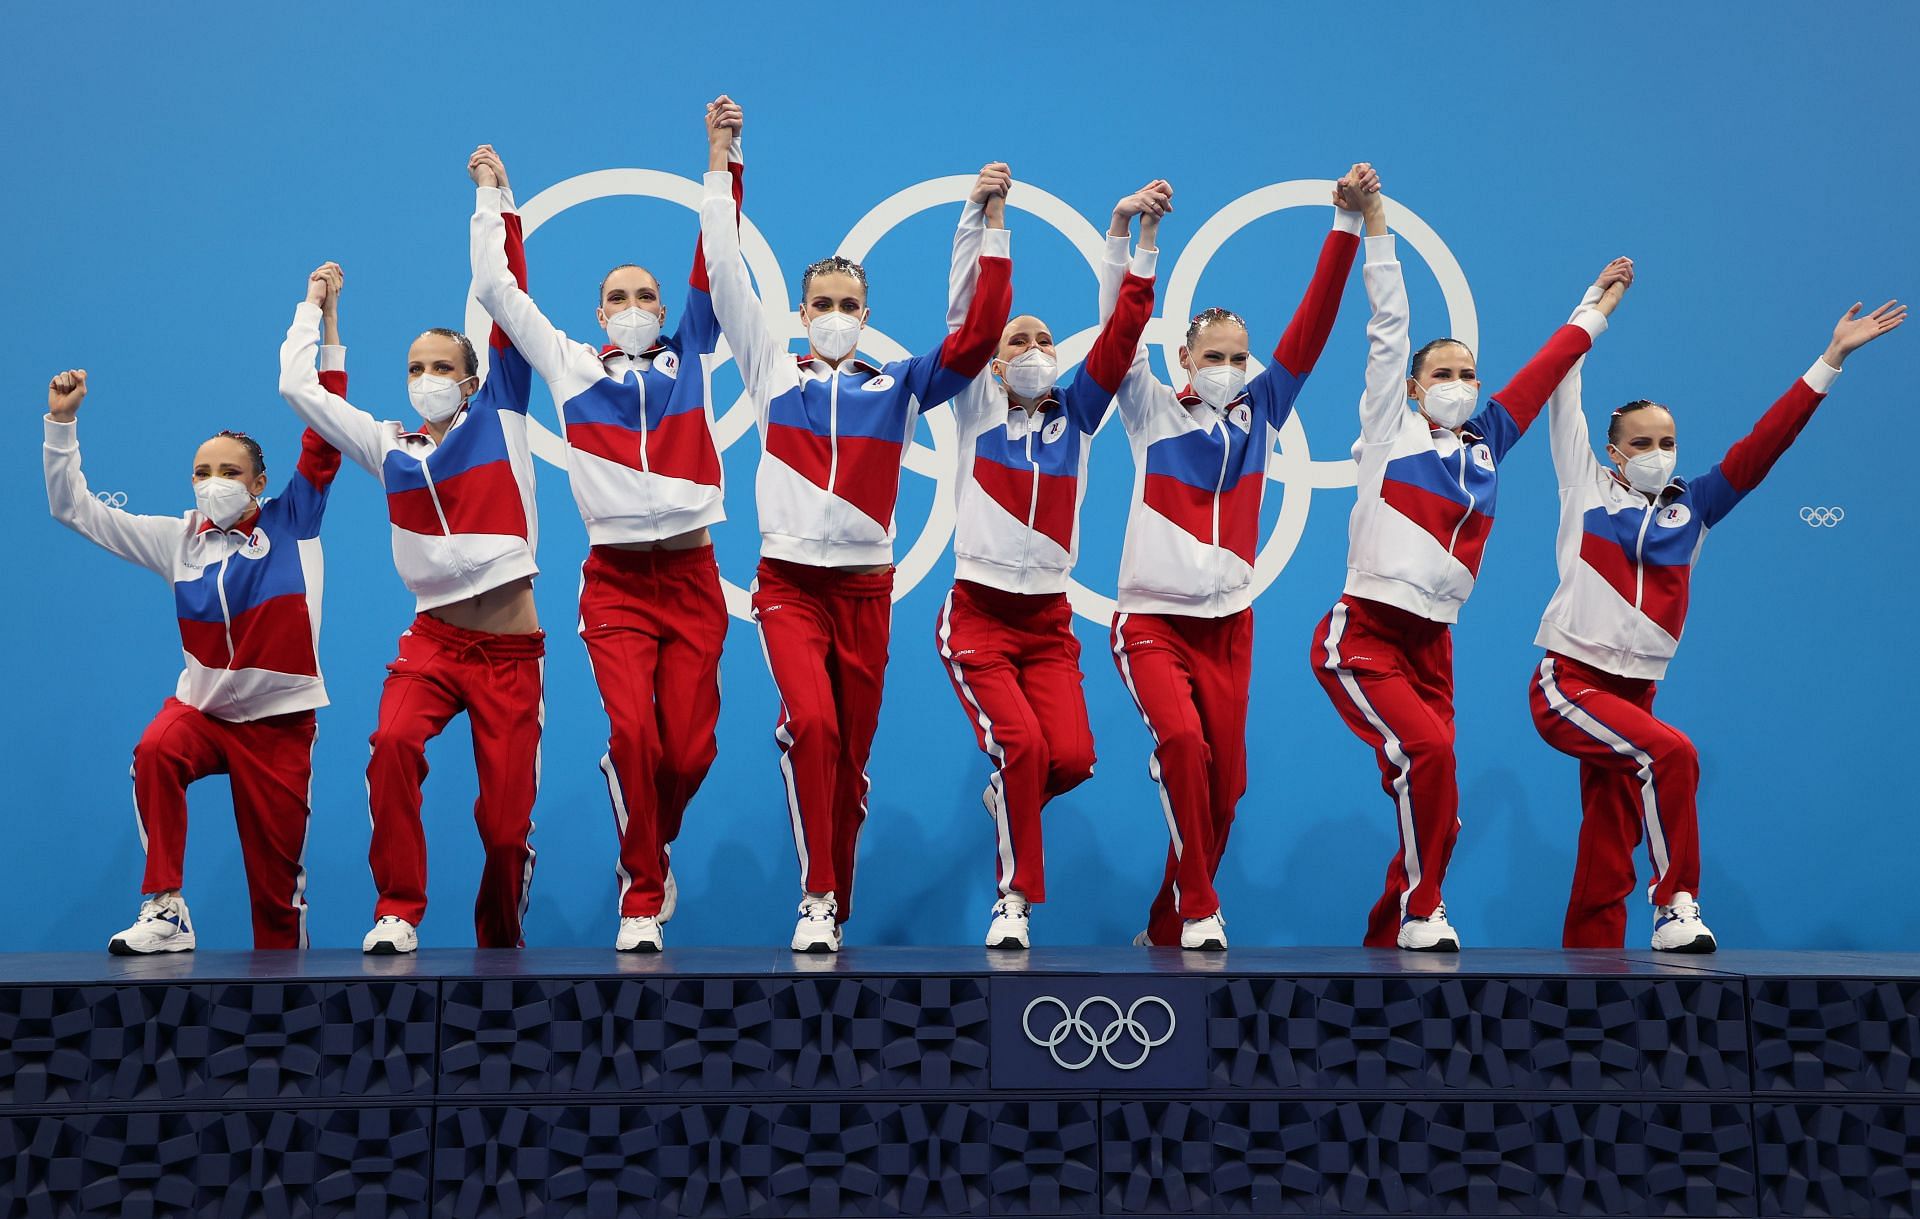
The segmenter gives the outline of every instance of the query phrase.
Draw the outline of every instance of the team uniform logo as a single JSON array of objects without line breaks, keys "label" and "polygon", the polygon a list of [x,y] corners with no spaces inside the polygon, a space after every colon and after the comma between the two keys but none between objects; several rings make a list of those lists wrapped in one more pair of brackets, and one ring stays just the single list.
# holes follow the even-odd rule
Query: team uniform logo
[{"label": "team uniform logo", "polygon": [[1484,470],[1491,471],[1495,468],[1494,459],[1489,446],[1483,442],[1474,444],[1471,450],[1472,458],[1476,465]]},{"label": "team uniform logo", "polygon": [[263,558],[271,551],[271,539],[257,526],[238,549],[238,553],[247,559],[256,560]]},{"label": "team uniform logo", "polygon": [[[1174,369],[1202,274],[1228,241],[1253,222],[1292,208],[1326,209],[1331,179],[1300,179],[1261,186],[1231,201],[1198,227],[1158,284],[1160,314],[1149,323],[1143,342],[1159,348],[1163,367]],[[1281,486],[1279,517],[1255,561],[1254,593],[1264,593],[1289,560],[1304,533],[1313,491],[1354,487],[1357,467],[1344,451],[1333,459],[1314,459],[1299,409],[1279,429],[1279,450],[1268,463],[1267,476]],[[896,563],[893,598],[905,597],[937,567],[953,533],[958,437],[951,410],[945,405],[924,415],[932,445],[916,441],[907,448],[903,469],[935,481],[931,509],[921,530]],[[631,196],[660,199],[698,213],[705,188],[696,180],[653,169],[607,169],[581,174],[554,184],[524,202],[520,210],[524,237],[530,239],[542,224],[580,204],[608,197]],[[973,175],[953,175],[914,183],[880,201],[855,223],[834,253],[863,261],[883,237],[920,212],[963,202],[975,183]],[[1443,240],[1412,211],[1392,199],[1400,239],[1422,257],[1439,284],[1448,314],[1445,330],[1473,350],[1479,348],[1477,311],[1463,270]],[[787,309],[794,292],[766,238],[747,215],[740,218],[741,250],[761,293],[775,336],[789,340],[805,337],[797,312]],[[1010,203],[1067,238],[1097,278],[1105,247],[1102,231],[1060,198],[1025,181]],[[722,452],[755,433],[753,404],[743,392],[730,405],[710,402],[716,447]],[[534,455],[564,471],[567,467],[567,445],[557,432],[528,416],[528,443]],[[1104,626],[1112,620],[1115,601],[1072,580],[1067,594],[1075,613]],[[869,324],[861,333],[861,348],[881,362],[914,354]],[[1100,327],[1092,324],[1056,344],[1063,367],[1085,357]],[[484,362],[490,320],[470,296],[465,326]],[[750,596],[744,587],[722,578],[726,602],[734,617],[751,620]],[[1262,314],[1280,325],[1293,302],[1277,299],[1256,303]],[[1251,430],[1251,412],[1243,402],[1227,415],[1243,432]],[[893,379],[882,375],[862,386],[876,393],[891,386]],[[1351,432],[1350,402],[1342,431]],[[1250,358],[1250,377],[1264,366]],[[725,364],[716,356],[705,375]]]},{"label": "team uniform logo", "polygon": [[1065,433],[1067,426],[1067,419],[1063,416],[1055,419],[1046,425],[1042,432],[1042,443],[1052,443],[1058,441]]},{"label": "team uniform logo", "polygon": [[1674,503],[1660,510],[1657,517],[1658,524],[1664,528],[1678,528],[1684,526],[1691,518],[1691,511],[1685,504]]},{"label": "team uniform logo", "polygon": [[861,386],[863,391],[872,392],[879,392],[887,390],[893,387],[896,381],[890,374],[881,374],[870,379]]},{"label": "team uniform logo", "polygon": [[673,351],[669,350],[663,352],[654,359],[653,366],[655,370],[672,379],[677,379],[679,364],[679,357]]}]

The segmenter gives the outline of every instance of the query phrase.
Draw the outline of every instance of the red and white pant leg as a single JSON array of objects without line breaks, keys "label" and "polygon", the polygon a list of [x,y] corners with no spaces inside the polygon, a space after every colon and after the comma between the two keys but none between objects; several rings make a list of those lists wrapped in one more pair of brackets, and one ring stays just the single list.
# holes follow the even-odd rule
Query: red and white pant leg
[{"label": "red and white pant leg", "polygon": [[703,781],[717,753],[716,727],[719,711],[719,663],[729,618],[711,545],[680,551],[633,551],[596,546],[583,566],[579,624],[610,725],[609,746],[602,760],[618,837],[619,910],[622,917],[656,916],[661,912],[671,844],[678,835],[686,807]]},{"label": "red and white pant leg", "polygon": [[1372,600],[1344,596],[1315,629],[1310,658],[1315,675],[1350,729],[1374,749],[1385,793],[1394,801],[1399,846],[1387,869],[1383,893],[1370,913],[1363,943],[1370,947],[1394,947],[1404,918],[1430,916],[1442,901],[1442,886],[1459,831],[1452,688],[1451,634],[1448,626]]},{"label": "red and white pant leg", "polygon": [[1699,894],[1700,870],[1697,806],[1699,755],[1689,738],[1651,714],[1657,685],[1649,680],[1624,678],[1550,652],[1535,670],[1529,689],[1535,727],[1551,746],[1580,760],[1583,816],[1576,870],[1563,932],[1564,947],[1620,947],[1625,943],[1625,901],[1636,883],[1632,852],[1644,832],[1654,873],[1647,894],[1653,905],[1669,905],[1677,892]]},{"label": "red and white pant leg", "polygon": [[466,630],[422,613],[401,637],[399,654],[389,666],[367,774],[373,827],[370,861],[379,895],[375,916],[397,915],[417,925],[426,909],[426,844],[421,812],[426,744],[462,709],[469,714],[479,792],[473,812],[486,856],[475,911],[476,942],[482,947],[518,947],[534,863],[532,810],[538,787],[543,706],[544,634],[506,635]]},{"label": "red and white pant leg", "polygon": [[1112,626],[1112,648],[1120,674],[1141,713],[1155,744],[1148,771],[1159,788],[1171,840],[1162,885],[1149,911],[1148,936],[1152,944],[1177,945],[1183,921],[1207,917],[1221,909],[1213,881],[1222,860],[1238,801],[1246,787],[1245,741],[1252,644],[1251,609],[1222,618],[1119,613]]},{"label": "red and white pant leg", "polygon": [[839,922],[850,917],[857,841],[867,813],[867,763],[878,722],[890,636],[893,569],[868,573],[846,572],[762,558],[753,593],[754,612],[767,662],[782,701],[775,735],[804,890],[835,895]]},{"label": "red and white pant leg", "polygon": [[132,772],[138,821],[147,855],[143,893],[182,888],[187,815],[186,789],[194,780],[214,774],[229,774],[237,829],[249,888],[255,948],[292,949],[307,946],[304,852],[310,815],[311,754],[316,725],[312,710],[241,723],[218,719],[170,697],[144,732],[135,750]]},{"label": "red and white pant leg", "polygon": [[1046,802],[1090,777],[1095,760],[1078,663],[1079,646],[1071,625],[1072,611],[1063,594],[1030,595],[1007,592],[964,580],[957,582],[944,602],[937,623],[936,643],[976,740],[993,768],[989,783],[989,806],[995,822],[996,877],[1000,893],[1016,892],[1035,905],[1046,900],[1041,814]]}]

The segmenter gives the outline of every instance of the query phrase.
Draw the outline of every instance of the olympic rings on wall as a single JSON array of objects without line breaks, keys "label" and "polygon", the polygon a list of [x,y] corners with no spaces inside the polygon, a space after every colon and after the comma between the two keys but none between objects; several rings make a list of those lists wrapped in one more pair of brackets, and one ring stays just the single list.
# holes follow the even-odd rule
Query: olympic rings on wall
[{"label": "olympic rings on wall", "polygon": [[[1136,999],[1124,1011],[1116,1000],[1103,995],[1090,996],[1070,1010],[1065,1000],[1044,994],[1033,999],[1023,1011],[1022,1028],[1030,1043],[1047,1050],[1054,1063],[1065,1070],[1083,1070],[1100,1057],[1117,1070],[1134,1070],[1143,1064],[1152,1050],[1172,1039],[1176,1024],[1172,1006],[1160,996],[1148,995]],[[1037,1035],[1031,1025],[1031,1016],[1043,1003],[1058,1006],[1061,1016],[1044,1037]],[[1136,1015],[1144,1005],[1157,1005],[1166,1015],[1165,1031],[1155,1036]],[[1088,1008],[1099,1004],[1111,1009],[1114,1018],[1098,1031],[1085,1018]],[[1111,1049],[1124,1036],[1139,1050],[1129,1057],[1116,1058]],[[1076,1043],[1072,1052],[1076,1056],[1081,1045],[1087,1048],[1084,1058],[1062,1056],[1061,1048],[1071,1037]]]},{"label": "olympic rings on wall", "polygon": [[[1201,275],[1228,240],[1254,221],[1291,208],[1327,206],[1333,180],[1301,179],[1263,186],[1238,197],[1198,227],[1164,277],[1160,316],[1149,321],[1144,342],[1159,347],[1169,368],[1174,367]],[[1328,461],[1313,458],[1300,412],[1287,419],[1266,474],[1282,488],[1279,519],[1255,560],[1254,593],[1263,594],[1287,564],[1304,532],[1313,490],[1352,487],[1357,479],[1354,463],[1344,455]],[[944,405],[924,415],[934,444],[910,444],[903,468],[936,482],[928,519],[898,561],[892,593],[896,602],[911,592],[932,571],[953,534],[957,439],[951,407]],[[699,212],[703,184],[662,170],[609,168],[564,179],[528,199],[520,208],[524,236],[530,238],[542,224],[581,203],[619,195],[655,198]],[[1464,273],[1444,241],[1418,216],[1388,196],[1395,232],[1423,258],[1439,283],[1448,311],[1447,333],[1478,349],[1477,311]],[[885,198],[857,221],[836,249],[837,254],[860,261],[893,229],[922,210],[963,201],[976,180],[969,174],[920,181]],[[742,253],[758,285],[770,332],[786,341],[804,336],[797,310],[788,309],[789,285],[769,244],[748,216],[740,220]],[[1100,230],[1056,196],[1023,181],[1009,194],[1008,205],[1055,229],[1081,254],[1095,276],[1104,245]],[[754,431],[753,406],[744,392],[722,411],[715,403],[715,442],[722,452]],[[1075,613],[1105,628],[1113,616],[1114,600],[1075,581],[1067,592]],[[567,448],[561,436],[529,416],[529,443],[534,455],[563,470],[567,468]],[[883,362],[912,354],[877,328],[868,325],[861,337],[861,351]],[[1062,368],[1082,359],[1099,333],[1096,324],[1057,343]],[[465,327],[485,365],[488,319],[475,298],[468,298]],[[728,610],[737,618],[750,619],[750,600],[746,589],[722,577]],[[711,365],[718,368],[732,358],[723,339]],[[1343,445],[1354,429],[1342,429]]]}]

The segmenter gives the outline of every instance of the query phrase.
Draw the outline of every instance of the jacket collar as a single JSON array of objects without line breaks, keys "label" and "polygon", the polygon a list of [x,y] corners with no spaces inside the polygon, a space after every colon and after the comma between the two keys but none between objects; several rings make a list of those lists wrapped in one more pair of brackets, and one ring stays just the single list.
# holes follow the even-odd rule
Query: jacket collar
[{"label": "jacket collar", "polygon": [[233,524],[223,531],[211,519],[203,517],[199,526],[196,530],[196,535],[212,532],[226,532],[235,533],[244,537],[250,535],[260,516],[260,508],[257,500],[255,505]]},{"label": "jacket collar", "polygon": [[804,372],[810,372],[823,377],[837,372],[844,373],[865,373],[869,375],[878,375],[882,370],[855,356],[851,356],[841,362],[837,368],[811,353],[796,356],[798,367]]}]

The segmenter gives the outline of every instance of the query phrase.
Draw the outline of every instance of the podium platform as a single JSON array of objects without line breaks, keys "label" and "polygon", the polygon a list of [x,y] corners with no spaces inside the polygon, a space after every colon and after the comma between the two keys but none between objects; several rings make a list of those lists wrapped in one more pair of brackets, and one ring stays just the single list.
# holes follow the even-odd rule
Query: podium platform
[{"label": "podium platform", "polygon": [[602,950],[430,951],[398,959],[349,952],[0,956],[0,1215],[534,1216],[1246,1215],[1914,1216],[1920,1205],[1920,956],[1727,952],[1681,961],[1639,953],[1481,950],[1444,958],[1354,949],[1237,950],[1217,955],[1134,949],[850,949],[836,957],[799,957],[782,950],[678,948],[653,958]]}]

